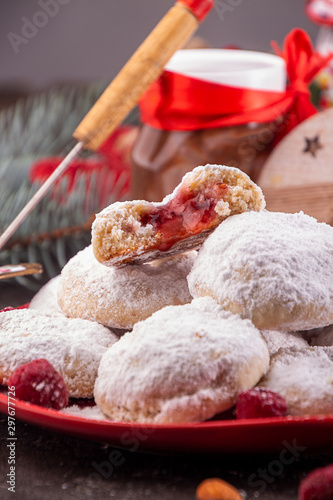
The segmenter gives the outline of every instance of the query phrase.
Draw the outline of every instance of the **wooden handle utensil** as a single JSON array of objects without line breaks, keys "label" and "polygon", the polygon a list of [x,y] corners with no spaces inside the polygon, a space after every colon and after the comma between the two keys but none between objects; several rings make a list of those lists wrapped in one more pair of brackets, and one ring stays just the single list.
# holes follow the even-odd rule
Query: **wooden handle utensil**
[{"label": "wooden handle utensil", "polygon": [[19,263],[19,264],[0,266],[0,280],[20,276],[35,274],[40,274],[44,271],[41,265],[37,263]]},{"label": "wooden handle utensil", "polygon": [[174,53],[185,44],[197,28],[199,22],[208,12],[213,5],[213,0],[193,1],[180,0],[172,7],[132,56],[79,125],[72,136],[83,143],[84,148],[96,150],[102,143],[122,121],[137,102],[146,89],[155,81],[162,72],[165,65]]},{"label": "wooden handle utensil", "polygon": [[54,183],[66,169],[82,148],[96,150],[112,132],[123,120],[152,82],[158,78],[162,71],[164,66],[177,49],[181,48],[194,32],[200,22],[214,5],[214,0],[178,0],[175,5],[171,8],[129,60],[76,129],[73,136],[79,141],[58,166],[7,228],[0,236],[0,250],[49,190]]}]

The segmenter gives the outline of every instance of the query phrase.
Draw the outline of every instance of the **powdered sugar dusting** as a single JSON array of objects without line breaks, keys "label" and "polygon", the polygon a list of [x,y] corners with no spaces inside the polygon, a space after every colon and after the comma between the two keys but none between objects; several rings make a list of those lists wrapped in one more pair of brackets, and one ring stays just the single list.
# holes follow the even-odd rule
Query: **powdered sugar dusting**
[{"label": "powdered sugar dusting", "polygon": [[7,383],[8,379],[18,366],[40,358],[46,358],[62,376],[72,396],[79,397],[91,397],[99,363],[101,358],[107,347],[115,343],[119,339],[106,328],[93,322],[79,319],[69,319],[60,315],[47,315],[33,309],[24,309],[1,313],[0,318],[0,383]]},{"label": "powdered sugar dusting", "polygon": [[328,414],[333,413],[333,361],[324,350],[328,348],[312,347],[302,349],[293,348],[287,349],[281,349],[272,357],[271,364],[269,371],[260,383],[260,386],[265,387],[279,393],[285,397],[288,405],[288,414],[294,415],[317,414]]},{"label": "powdered sugar dusting", "polygon": [[102,420],[110,421],[110,419],[104,415],[102,411],[96,405],[92,406],[83,406],[75,405],[76,404],[69,406],[60,411],[64,412],[63,413],[87,419]]},{"label": "powdered sugar dusting", "polygon": [[302,337],[301,333],[297,332],[284,332],[269,330],[262,330],[261,334],[267,344],[269,352],[271,356],[276,353],[279,349],[284,348],[289,348],[293,347],[304,348],[309,347],[308,342]]},{"label": "powdered sugar dusting", "polygon": [[107,326],[118,328],[131,328],[135,322],[144,319],[157,310],[167,305],[188,303],[191,299],[186,279],[196,257],[197,253],[193,251],[175,257],[141,265],[129,265],[123,268],[107,267],[99,263],[94,256],[90,245],[71,259],[62,271],[61,280],[58,291],[59,299],[62,308],[68,316],[95,320]]},{"label": "powdered sugar dusting", "polygon": [[35,309],[43,312],[47,314],[63,314],[63,313],[57,301],[57,293],[58,287],[60,280],[60,274],[47,282],[37,293],[32,299],[29,305],[29,309]]},{"label": "powdered sugar dusting", "polygon": [[291,214],[263,211],[259,212],[248,212],[230,217],[220,225],[206,241],[200,251],[188,279],[190,291],[194,297],[208,295],[214,298],[227,309],[253,321],[258,328],[295,331],[323,326],[333,322],[333,227],[319,222],[303,213]]},{"label": "powdered sugar dusting", "polygon": [[267,347],[258,330],[250,322],[223,310],[216,302],[209,298],[202,298],[182,306],[169,306],[155,313],[150,318],[136,324],[131,333],[127,333],[103,355],[95,388],[95,400],[105,414],[116,420],[134,420],[150,422],[195,421],[207,419],[217,413],[231,407],[234,403],[238,393],[255,385],[268,368],[269,358]]}]

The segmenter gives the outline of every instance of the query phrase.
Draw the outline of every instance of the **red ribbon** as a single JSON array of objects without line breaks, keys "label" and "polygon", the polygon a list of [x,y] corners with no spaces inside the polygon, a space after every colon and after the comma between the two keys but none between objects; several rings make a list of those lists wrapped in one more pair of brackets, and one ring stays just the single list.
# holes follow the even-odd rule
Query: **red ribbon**
[{"label": "red ribbon", "polygon": [[285,39],[282,52],[274,41],[272,44],[277,54],[285,59],[289,83],[285,92],[278,92],[248,89],[218,84],[167,71],[164,71],[160,78],[151,85],[140,101],[141,118],[143,122],[159,129],[168,130],[195,130],[240,125],[252,122],[265,123],[270,122],[288,113],[288,119],[282,133],[284,135],[300,122],[317,112],[310,100],[309,84],[314,77],[332,59],[333,54],[324,57],[314,51],[310,38],[302,29],[293,29]]},{"label": "red ribbon", "polygon": [[[96,180],[96,175],[99,183],[104,182],[100,190],[99,206],[103,207],[110,203],[110,199],[115,196],[114,188],[117,187],[117,199],[127,196],[130,188],[130,164],[129,157],[136,135],[137,128],[129,125],[122,125],[110,135],[98,150],[99,154],[92,157],[75,159],[67,169],[63,175],[67,180],[67,189],[65,195],[62,194],[63,188],[62,183],[63,177],[57,180],[53,188],[52,196],[58,200],[61,204],[65,204],[70,193],[78,187],[81,176],[84,176],[86,183],[86,191],[93,189],[93,185]],[[64,158],[55,156],[41,158],[31,165],[29,169],[29,179],[31,183],[43,183],[52,173]]]}]

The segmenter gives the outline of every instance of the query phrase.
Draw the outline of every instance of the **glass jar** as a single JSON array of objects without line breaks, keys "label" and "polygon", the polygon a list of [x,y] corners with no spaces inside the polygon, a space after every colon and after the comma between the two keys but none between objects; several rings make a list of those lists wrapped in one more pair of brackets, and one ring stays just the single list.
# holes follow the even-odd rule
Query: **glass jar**
[{"label": "glass jar", "polygon": [[[199,123],[201,119],[187,122],[186,107],[182,110],[179,122],[177,116],[178,110],[176,102],[169,102],[184,95],[184,99],[194,103],[193,114],[198,103],[198,93],[191,95],[191,87],[180,90],[180,96],[176,97],[178,80],[172,82],[170,92],[163,93],[163,84],[157,107],[153,109],[153,119],[147,118],[147,108],[156,97],[149,92],[144,96],[140,104],[145,110],[142,114],[143,122],[136,142],[132,151],[132,162],[131,189],[133,199],[145,199],[149,201],[161,201],[165,195],[171,192],[180,181],[184,174],[199,165],[210,163],[222,164],[240,168],[256,181],[263,165],[273,146],[276,131],[281,124],[281,120],[275,120],[260,122],[246,120],[249,110],[246,103],[235,102],[237,113],[242,109],[241,123],[234,125],[214,126],[216,117],[207,123]],[[222,101],[232,96],[245,95],[245,102],[250,96],[253,102],[254,97],[259,101],[250,103],[251,111],[258,105],[262,105],[261,93],[269,96],[284,92],[286,83],[285,64],[282,58],[268,54],[249,51],[214,49],[179,50],[165,67],[165,76],[182,75],[192,83],[213,84],[212,100],[217,94]],[[210,101],[209,87],[202,86],[203,105],[199,105],[199,113],[204,113],[205,101],[214,111],[215,103]],[[230,105],[226,101],[227,121],[230,115]]]}]

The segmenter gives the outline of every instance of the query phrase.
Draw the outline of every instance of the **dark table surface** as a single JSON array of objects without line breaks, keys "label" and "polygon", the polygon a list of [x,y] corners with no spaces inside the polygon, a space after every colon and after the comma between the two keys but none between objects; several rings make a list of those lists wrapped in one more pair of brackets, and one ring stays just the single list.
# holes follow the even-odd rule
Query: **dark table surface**
[{"label": "dark table surface", "polygon": [[[204,478],[219,477],[229,482],[244,492],[244,497],[248,500],[296,500],[299,482],[310,471],[318,467],[333,463],[333,450],[327,450],[326,454],[312,455],[302,451],[292,463],[281,464],[280,455],[247,456],[215,455],[179,455],[169,456],[141,453],[140,448],[135,452],[115,450],[112,446],[75,438],[16,421],[16,430],[17,442],[15,452],[15,475],[16,489],[14,494],[8,490],[7,476],[9,472],[7,438],[8,434],[7,417],[0,414],[0,437],[1,443],[0,466],[0,500],[16,498],[22,500],[92,499],[97,500],[112,498],[127,500],[155,499],[160,500],[195,500],[195,491],[197,486]],[[8,305],[17,306],[29,301],[34,294],[19,286],[13,280],[0,283],[0,309]]]}]

